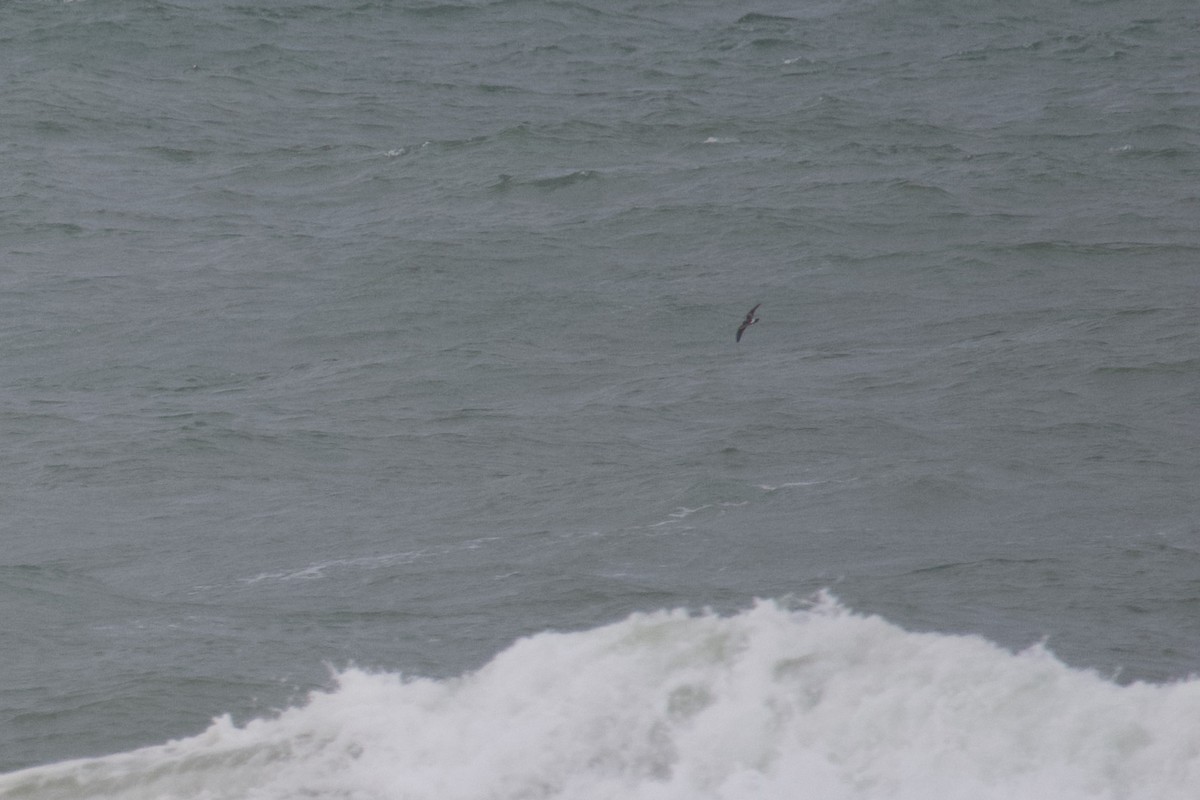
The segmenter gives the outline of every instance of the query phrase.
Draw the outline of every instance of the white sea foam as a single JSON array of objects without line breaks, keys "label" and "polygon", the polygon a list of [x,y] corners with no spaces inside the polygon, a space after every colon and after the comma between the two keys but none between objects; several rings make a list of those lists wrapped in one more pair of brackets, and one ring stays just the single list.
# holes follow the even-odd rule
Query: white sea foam
[{"label": "white sea foam", "polygon": [[1193,800],[1200,776],[1200,679],[1166,685],[1117,685],[1090,672],[1067,667],[1039,646],[1015,655],[978,638],[907,632],[879,618],[853,614],[827,597],[805,610],[788,610],[771,601],[732,617],[667,612],[639,615],[609,626],[579,633],[546,633],[519,641],[477,672],[444,682],[346,670],[330,692],[313,694],[305,705],[238,727],[221,718],[200,736],[119,755],[63,763],[0,776],[0,796],[30,798],[501,798],[792,799],[963,798]]},{"label": "white sea foam", "polygon": [[760,484],[759,488],[768,493],[773,493],[781,489],[805,487],[820,485],[827,482],[820,480],[812,480],[808,481],[786,482],[778,485]]},{"label": "white sea foam", "polygon": [[331,570],[351,568],[377,568],[410,563],[431,554],[424,551],[411,551],[364,557],[336,559],[310,564],[301,568],[265,573],[242,579],[242,583],[253,584],[265,581],[288,581],[298,579],[324,578]]}]

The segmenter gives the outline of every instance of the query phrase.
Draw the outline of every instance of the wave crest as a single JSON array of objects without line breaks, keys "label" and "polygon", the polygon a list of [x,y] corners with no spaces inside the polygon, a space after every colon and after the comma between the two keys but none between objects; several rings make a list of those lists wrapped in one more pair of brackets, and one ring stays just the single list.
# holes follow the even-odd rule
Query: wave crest
[{"label": "wave crest", "polygon": [[544,633],[518,641],[475,673],[441,681],[351,669],[340,672],[333,690],[312,694],[305,705],[238,727],[224,717],[199,736],[124,754],[32,769],[0,777],[0,794],[33,798],[247,797],[466,798],[871,798],[1192,798],[1200,778],[1200,681],[1119,686],[1091,672],[1069,668],[1040,646],[1015,655],[977,637],[908,632],[878,617],[855,614],[823,594],[799,609],[769,600],[734,616],[673,611],[638,614],[618,623],[579,633]]}]

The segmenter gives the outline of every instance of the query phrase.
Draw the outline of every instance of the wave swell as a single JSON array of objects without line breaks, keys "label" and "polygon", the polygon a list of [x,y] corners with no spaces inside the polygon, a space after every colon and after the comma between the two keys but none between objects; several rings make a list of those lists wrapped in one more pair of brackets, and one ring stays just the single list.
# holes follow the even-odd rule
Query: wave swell
[{"label": "wave swell", "polygon": [[1120,686],[1088,671],[1067,667],[1041,646],[1013,654],[977,637],[908,632],[880,618],[853,613],[826,595],[800,609],[767,600],[735,616],[667,611],[635,615],[613,625],[576,633],[543,633],[517,642],[478,671],[445,681],[350,669],[340,672],[331,691],[315,693],[303,705],[239,726],[221,717],[199,736],[107,757],[66,762],[0,776],[0,796],[30,798],[513,798],[720,798],[728,800],[775,798],[972,798],[1131,798],[1192,800],[1200,777],[1200,681]]}]

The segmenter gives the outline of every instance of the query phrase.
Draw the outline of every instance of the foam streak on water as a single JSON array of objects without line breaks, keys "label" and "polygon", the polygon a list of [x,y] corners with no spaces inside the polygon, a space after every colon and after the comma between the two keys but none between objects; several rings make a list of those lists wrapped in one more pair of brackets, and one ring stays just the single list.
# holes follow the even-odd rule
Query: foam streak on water
[{"label": "foam streak on water", "polygon": [[669,611],[638,615],[602,628],[570,634],[545,633],[521,640],[476,672],[444,682],[350,669],[338,674],[335,689],[312,695],[304,705],[239,727],[222,717],[201,735],[120,755],[31,769],[0,778],[0,795],[27,798],[423,798],[449,800],[476,798],[724,798],[728,800],[900,798],[1010,798],[1191,800],[1200,779],[1200,681],[1118,686],[1090,672],[1068,668],[1040,646],[1014,655],[978,638],[906,632],[878,617],[853,614],[826,595],[802,611],[767,602],[732,617]]}]

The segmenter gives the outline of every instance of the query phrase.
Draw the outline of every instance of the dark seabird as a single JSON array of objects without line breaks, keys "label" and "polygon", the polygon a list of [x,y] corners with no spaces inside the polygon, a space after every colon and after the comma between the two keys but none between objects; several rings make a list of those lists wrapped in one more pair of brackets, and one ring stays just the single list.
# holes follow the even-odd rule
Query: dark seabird
[{"label": "dark seabird", "polygon": [[739,342],[747,328],[759,321],[759,318],[755,316],[755,313],[762,303],[757,304],[749,311],[737,330],[735,341]]}]

